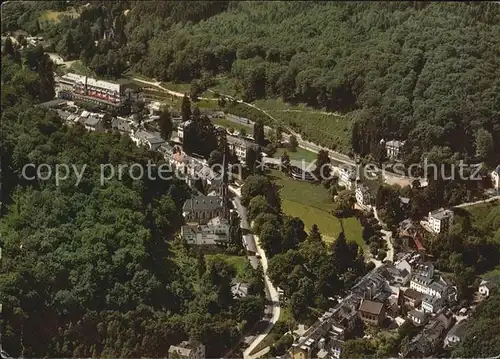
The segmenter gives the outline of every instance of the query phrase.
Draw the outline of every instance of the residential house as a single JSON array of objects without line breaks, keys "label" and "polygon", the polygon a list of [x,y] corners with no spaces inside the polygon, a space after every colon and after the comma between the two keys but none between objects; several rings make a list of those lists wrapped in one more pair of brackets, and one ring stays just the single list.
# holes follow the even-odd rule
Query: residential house
[{"label": "residential house", "polygon": [[462,320],[454,325],[447,334],[445,338],[444,343],[445,347],[450,347],[456,345],[461,342],[464,338],[467,321],[468,320]]},{"label": "residential house", "polygon": [[233,279],[231,289],[233,296],[238,298],[242,298],[247,296],[249,292],[250,284],[246,283],[242,283],[237,281]]},{"label": "residential house", "polygon": [[496,283],[495,283],[491,281],[482,280],[478,289],[479,293],[484,297],[486,297],[490,296],[491,292],[497,287]]},{"label": "residential house", "polygon": [[442,208],[428,213],[428,222],[430,227],[434,233],[443,233],[448,231],[451,227],[453,223],[454,214],[452,210]]},{"label": "residential house", "polygon": [[405,268],[400,269],[395,266],[391,265],[387,265],[389,266],[386,266],[387,273],[390,279],[390,283],[392,284],[396,283],[400,285],[404,286],[410,281],[411,277],[411,273]]},{"label": "residential house", "polygon": [[386,153],[387,153],[387,157],[392,160],[399,159],[401,151],[405,143],[405,141],[392,140],[385,143]]},{"label": "residential house", "polygon": [[199,195],[186,200],[183,206],[183,214],[185,218],[186,222],[197,222],[200,224],[206,224],[212,219],[216,217],[220,217],[227,218],[226,214],[227,210],[223,204],[223,199],[219,196],[209,196]]},{"label": "residential house", "polygon": [[170,358],[174,356],[183,359],[205,359],[205,346],[199,342],[191,341],[184,341],[177,345],[171,345],[168,351],[168,357]]},{"label": "residential house", "polygon": [[491,176],[492,182],[494,189],[498,190],[496,191],[500,190],[500,165],[499,165],[492,171]]},{"label": "residential house", "polygon": [[411,308],[415,308],[419,307],[422,301],[423,294],[413,289],[409,288],[401,292],[401,296],[400,297],[403,305]]},{"label": "residential house", "polygon": [[435,351],[439,346],[443,339],[444,334],[451,324],[449,313],[442,313],[426,325],[422,331],[413,338],[409,345],[406,353],[403,353],[406,358],[419,358],[426,357],[435,352]]},{"label": "residential house", "polygon": [[241,163],[245,163],[246,159],[247,149],[254,145],[253,143],[243,139],[233,136],[227,136],[227,140],[229,148],[229,150],[235,153],[238,159]]},{"label": "residential house", "polygon": [[351,190],[354,186],[357,178],[356,176],[356,172],[355,168],[351,167],[342,166],[340,169],[339,173],[339,177],[338,181],[339,185],[344,186],[346,189]]},{"label": "residential house", "polygon": [[90,114],[90,115],[83,119],[83,124],[86,130],[92,132],[97,131],[101,131],[104,129],[103,126],[102,118],[98,116],[95,114]]},{"label": "residential house", "polygon": [[313,163],[307,163],[303,161],[291,160],[290,163],[290,174],[293,179],[307,181],[316,181],[316,176],[313,174],[316,169],[316,165]]},{"label": "residential house", "polygon": [[414,309],[408,313],[408,317],[415,325],[420,326],[425,324],[428,318],[428,317],[427,313]]},{"label": "residential house", "polygon": [[427,295],[424,295],[422,300],[421,307],[422,311],[428,313],[435,313],[439,311],[442,307],[443,301],[440,297]]},{"label": "residential house", "polygon": [[360,318],[366,323],[372,325],[379,326],[384,321],[385,317],[385,311],[384,304],[382,303],[369,300],[363,300],[359,309]]},{"label": "residential house", "polygon": [[139,146],[145,146],[149,148],[151,150],[156,151],[161,145],[165,143],[165,142],[160,136],[145,131],[139,130],[132,134],[131,138],[134,143]]},{"label": "residential house", "polygon": [[372,203],[373,198],[369,189],[366,185],[362,184],[356,186],[355,193],[355,195],[357,203],[361,206],[370,206]]},{"label": "residential house", "polygon": [[228,243],[229,239],[229,231],[230,227],[228,221],[219,217],[214,218],[209,220],[207,224],[188,224],[181,227],[181,236],[185,239],[188,244],[197,245],[215,245],[220,244],[224,245]]},{"label": "residential house", "polygon": [[116,117],[112,119],[111,123],[111,127],[113,131],[118,131],[122,134],[126,134],[128,135],[133,134],[134,130],[129,122],[125,119],[121,117]]}]

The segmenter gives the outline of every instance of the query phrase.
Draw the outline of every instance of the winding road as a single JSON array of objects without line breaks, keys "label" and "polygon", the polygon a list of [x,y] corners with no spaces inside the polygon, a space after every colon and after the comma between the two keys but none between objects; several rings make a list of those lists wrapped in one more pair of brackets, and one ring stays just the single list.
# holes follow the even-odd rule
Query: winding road
[{"label": "winding road", "polygon": [[[270,303],[272,316],[263,332],[257,335],[245,350],[243,353],[243,359],[252,359],[257,358],[259,353],[253,355],[249,355],[266,337],[279,319],[280,313],[279,293],[272,283],[267,275],[268,263],[265,252],[260,246],[258,242],[258,237],[254,236],[250,231],[250,227],[248,222],[246,209],[241,203],[240,199],[241,195],[241,190],[232,186],[229,186],[229,190],[235,195],[233,203],[241,219],[241,228],[248,232],[243,236],[244,244],[249,252],[257,253],[259,255],[264,274],[264,278],[266,290],[266,297]],[[248,257],[251,264],[256,269],[260,261],[256,255],[249,255]]]}]

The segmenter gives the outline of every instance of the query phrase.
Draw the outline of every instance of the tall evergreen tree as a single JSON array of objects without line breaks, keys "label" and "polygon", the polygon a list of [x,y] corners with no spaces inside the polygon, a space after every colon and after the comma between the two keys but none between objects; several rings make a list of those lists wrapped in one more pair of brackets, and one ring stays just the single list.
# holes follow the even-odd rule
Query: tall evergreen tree
[{"label": "tall evergreen tree", "polygon": [[187,121],[191,119],[191,102],[188,96],[186,95],[184,95],[181,105],[181,113],[182,119],[183,121]]}]

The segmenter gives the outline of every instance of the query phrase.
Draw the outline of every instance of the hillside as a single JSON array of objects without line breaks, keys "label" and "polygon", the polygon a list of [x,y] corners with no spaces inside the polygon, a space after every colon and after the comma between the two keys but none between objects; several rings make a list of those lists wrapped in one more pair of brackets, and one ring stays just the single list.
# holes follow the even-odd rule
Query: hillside
[{"label": "hillside", "polygon": [[[159,79],[179,81],[226,72],[235,80],[236,88],[244,100],[280,97],[289,102],[301,102],[311,106],[348,114],[346,121],[358,123],[353,131],[354,152],[376,155],[378,140],[394,138],[409,139],[413,153],[407,157],[416,158],[437,146],[436,152],[457,152],[473,156],[475,135],[483,127],[497,144],[496,152],[490,149],[487,156],[491,161],[494,153],[500,153],[500,68],[497,61],[500,56],[500,6],[495,4],[433,3],[427,4],[407,2],[403,3],[244,2],[230,4],[227,10],[197,23],[188,22],[159,30],[157,22],[163,15],[160,10],[153,15],[141,5],[133,7],[128,25],[130,46],[137,48],[139,39],[151,34],[145,53],[133,66],[138,71]],[[331,148],[338,144],[332,136],[320,134],[335,119],[323,117],[317,120],[313,129],[299,118],[294,120],[295,126],[309,137]]]},{"label": "hillside", "polygon": [[[290,103],[302,103],[315,108],[346,115],[342,117],[273,111],[276,117],[298,130],[308,139],[343,151],[378,157],[380,139],[408,139],[406,163],[419,161],[422,155],[430,152],[446,159],[457,153],[463,158],[482,160],[492,165],[500,160],[500,17],[500,7],[497,3],[379,2],[196,2],[94,2],[86,8],[83,2],[73,1],[64,6],[59,2],[46,2],[23,9],[26,22],[14,21],[20,10],[7,17],[6,28],[24,27],[29,31],[43,26],[42,33],[52,41],[52,49],[71,59],[79,58],[100,76],[119,77],[126,69],[163,81],[183,83],[198,79],[197,88],[224,88],[248,101],[276,97]],[[81,10],[79,19],[63,16],[52,22],[47,21],[47,11],[53,8],[61,12],[74,8]]]}]

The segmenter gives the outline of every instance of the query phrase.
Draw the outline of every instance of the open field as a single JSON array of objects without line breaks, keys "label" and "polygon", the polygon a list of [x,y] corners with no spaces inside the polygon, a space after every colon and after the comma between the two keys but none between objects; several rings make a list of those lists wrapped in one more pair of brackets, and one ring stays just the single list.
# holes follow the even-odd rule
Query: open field
[{"label": "open field", "polygon": [[[310,230],[313,224],[317,225],[322,235],[325,242],[333,242],[341,231],[341,225],[338,219],[333,216],[330,212],[332,205],[332,201],[328,192],[325,188],[320,185],[312,184],[307,182],[297,181],[285,176],[282,172],[274,170],[271,173],[271,177],[277,184],[281,186],[280,195],[282,202],[282,208],[285,214],[301,218],[306,226],[306,230]],[[356,218],[348,218],[343,220],[344,231],[348,240],[357,242],[361,246],[365,245],[362,239],[362,227]]]},{"label": "open field", "polygon": [[285,148],[278,148],[276,152],[273,157],[278,158],[282,156],[286,150],[291,160],[293,160],[311,162],[315,161],[317,157],[317,154],[313,152],[301,148],[297,148],[297,152],[292,152],[288,150]]},{"label": "open field", "polygon": [[172,91],[183,93],[187,93],[189,97],[189,95],[191,86],[189,83],[183,83],[165,82],[161,82],[161,85],[166,88]]},{"label": "open field", "polygon": [[247,134],[251,134],[253,130],[253,128],[251,125],[247,125],[242,123],[235,122],[224,118],[213,118],[213,123],[217,125],[222,126],[228,129],[231,128],[237,131],[244,130],[245,130]]}]

